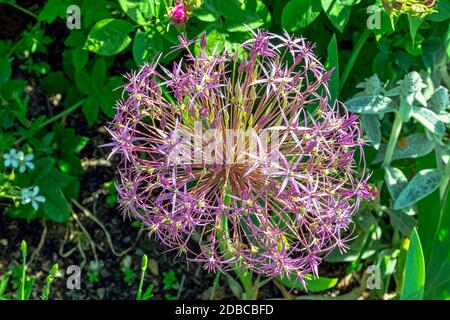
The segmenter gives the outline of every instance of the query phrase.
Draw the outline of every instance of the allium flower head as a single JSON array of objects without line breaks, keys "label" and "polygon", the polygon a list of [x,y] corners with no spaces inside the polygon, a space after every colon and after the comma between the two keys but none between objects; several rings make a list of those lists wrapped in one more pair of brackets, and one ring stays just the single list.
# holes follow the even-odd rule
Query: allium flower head
[{"label": "allium flower head", "polygon": [[382,0],[383,4],[387,11],[388,11],[394,15],[405,14],[412,16],[420,17],[422,18],[437,11],[434,8],[436,1],[434,0]]},{"label": "allium flower head", "polygon": [[171,23],[178,25],[183,24],[187,22],[189,18],[188,14],[183,2],[178,0],[175,4],[175,6],[169,9],[169,19]]},{"label": "allium flower head", "polygon": [[[128,82],[124,87],[124,98],[117,105],[117,113],[109,128],[114,141],[108,144],[119,157],[120,181],[117,186],[122,211],[140,220],[156,238],[170,248],[186,254],[189,260],[203,263],[208,270],[243,268],[268,276],[295,274],[302,280],[308,272],[318,276],[318,266],[323,256],[335,248],[346,250],[345,241],[352,218],[362,200],[375,194],[368,186],[364,170],[361,135],[357,115],[349,114],[341,102],[330,106],[327,84],[331,71],[326,71],[313,52],[313,45],[301,38],[259,32],[241,46],[240,53],[206,53],[203,38],[197,56],[192,55],[191,47],[197,43],[181,38],[180,48],[186,49],[187,55],[168,70],[156,61],[127,76]],[[362,160],[355,162],[355,155]]]}]

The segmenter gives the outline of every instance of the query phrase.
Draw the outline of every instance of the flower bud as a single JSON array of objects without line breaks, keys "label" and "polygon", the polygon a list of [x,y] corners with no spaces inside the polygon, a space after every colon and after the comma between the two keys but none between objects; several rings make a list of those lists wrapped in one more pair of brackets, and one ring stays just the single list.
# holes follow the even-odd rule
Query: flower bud
[{"label": "flower bud", "polygon": [[186,9],[182,1],[176,1],[175,6],[169,9],[169,19],[172,24],[180,25],[185,23],[188,21],[189,17],[187,13]]}]

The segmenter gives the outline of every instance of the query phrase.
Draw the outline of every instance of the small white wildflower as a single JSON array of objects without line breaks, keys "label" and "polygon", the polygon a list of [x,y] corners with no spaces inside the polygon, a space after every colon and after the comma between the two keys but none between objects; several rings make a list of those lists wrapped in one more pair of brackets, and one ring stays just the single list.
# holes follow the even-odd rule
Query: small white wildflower
[{"label": "small white wildflower", "polygon": [[20,151],[17,153],[18,157],[18,161],[19,171],[20,173],[24,173],[25,172],[27,167],[32,170],[34,169],[34,164],[30,161],[33,160],[34,156],[33,154],[23,155],[25,154],[21,151]]},{"label": "small white wildflower", "polygon": [[4,165],[7,167],[10,167],[17,168],[18,164],[18,154],[16,150],[17,149],[10,149],[8,153],[3,154],[3,158],[5,159]]},{"label": "small white wildflower", "polygon": [[44,196],[39,195],[39,189],[38,185],[33,187],[27,188],[23,188],[22,191],[22,199],[21,203],[24,205],[31,203],[32,207],[36,210],[39,208],[38,202],[44,203],[46,200]]}]

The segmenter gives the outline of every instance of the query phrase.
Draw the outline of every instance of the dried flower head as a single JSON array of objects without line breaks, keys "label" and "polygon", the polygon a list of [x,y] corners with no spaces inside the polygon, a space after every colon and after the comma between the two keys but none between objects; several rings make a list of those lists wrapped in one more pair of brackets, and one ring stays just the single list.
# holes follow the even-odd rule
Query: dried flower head
[{"label": "dried flower head", "polygon": [[260,31],[243,44],[237,53],[206,53],[204,36],[200,42],[199,55],[193,56],[190,48],[199,42],[180,37],[180,44],[176,49],[183,48],[188,53],[169,70],[156,61],[127,76],[128,82],[124,87],[124,98],[117,105],[117,113],[108,130],[114,139],[109,145],[120,158],[119,168],[120,178],[117,188],[122,211],[138,219],[165,245],[187,255],[188,260],[204,263],[207,270],[245,268],[269,276],[297,274],[300,280],[309,272],[318,277],[318,266],[323,256],[335,248],[346,250],[346,239],[352,216],[358,208],[362,199],[370,198],[374,193],[368,186],[364,170],[361,135],[357,115],[349,114],[341,102],[330,106],[327,84],[331,71],[326,71],[313,52],[313,45],[301,38],[291,37],[288,33],[281,36]]}]

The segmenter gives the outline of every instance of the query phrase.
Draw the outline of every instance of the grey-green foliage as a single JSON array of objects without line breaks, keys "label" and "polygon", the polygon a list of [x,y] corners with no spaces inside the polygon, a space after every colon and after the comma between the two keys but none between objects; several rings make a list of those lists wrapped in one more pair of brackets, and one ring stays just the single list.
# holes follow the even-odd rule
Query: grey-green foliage
[{"label": "grey-green foliage", "polygon": [[348,109],[353,112],[361,114],[363,130],[367,139],[378,152],[374,163],[382,162],[387,145],[381,143],[382,137],[380,121],[389,113],[399,112],[404,124],[416,122],[424,127],[427,140],[424,135],[408,137],[404,139],[407,144],[394,150],[393,160],[420,157],[430,152],[438,146],[442,146],[442,139],[445,134],[446,128],[450,125],[449,102],[449,94],[447,89],[443,87],[437,88],[428,100],[421,91],[426,87],[419,73],[411,72],[405,76],[403,80],[399,81],[395,87],[387,90],[376,74],[356,86],[363,90],[346,102]]}]

